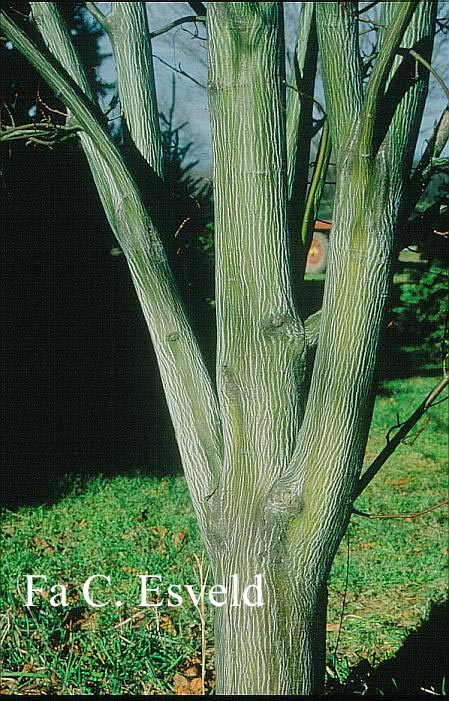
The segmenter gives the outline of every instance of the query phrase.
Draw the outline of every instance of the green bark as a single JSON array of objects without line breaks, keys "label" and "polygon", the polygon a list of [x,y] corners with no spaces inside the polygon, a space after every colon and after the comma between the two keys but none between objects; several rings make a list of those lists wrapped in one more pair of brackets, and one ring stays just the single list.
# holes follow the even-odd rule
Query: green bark
[{"label": "green bark", "polygon": [[205,522],[208,505],[205,499],[215,485],[220,462],[221,444],[221,430],[215,393],[174,283],[156,227],[144,205],[138,189],[122,156],[104,128],[101,115],[83,91],[85,87],[81,68],[55,3],[32,3],[32,9],[47,45],[53,55],[45,55],[4,12],[0,13],[1,28],[65,102],[75,122],[83,131],[81,141],[90,165],[109,222],[127,258],[134,284],[153,340],[168,404],[178,441],[187,479],[199,521],[206,539]]},{"label": "green bark", "polygon": [[118,93],[126,126],[132,140],[145,160],[159,177],[163,178],[163,156],[154,76],[152,51],[145,2],[114,2],[111,7],[111,12],[105,25],[112,42],[117,70]]},{"label": "green bark", "polygon": [[[298,120],[311,118],[291,102],[286,128],[282,3],[208,3],[207,15],[209,42],[209,98],[213,146],[216,228],[217,392],[213,389],[169,270],[154,219],[155,202],[146,209],[125,161],[107,134],[55,3],[32,3],[34,17],[53,58],[40,51],[2,10],[0,27],[65,101],[74,123],[83,130],[81,139],[109,220],[126,255],[138,296],[153,340],[187,478],[216,582],[229,586],[235,574],[244,587],[261,574],[264,606],[228,605],[217,610],[215,642],[218,692],[229,694],[313,694],[323,690],[325,654],[326,581],[337,548],[349,520],[364,453],[370,417],[374,370],[387,295],[397,222],[427,90],[427,73],[420,69],[388,113],[388,91],[404,61],[394,56],[397,48],[421,44],[426,59],[431,55],[436,3],[426,2],[387,3],[379,60],[364,94],[357,39],[356,3],[319,2],[301,12],[306,21],[296,53],[302,60],[313,51],[312,13],[315,8],[330,132],[337,159],[337,189],[323,310],[302,322],[293,290],[291,263],[292,215],[287,210],[298,171],[297,154],[309,152],[307,141],[295,143],[294,134],[305,134]],[[160,176],[160,147],[149,35],[142,3],[116,3],[109,18],[94,12],[110,33],[119,65],[119,91],[131,138],[153,172]],[[307,347],[318,345],[309,393],[304,382]],[[306,186],[301,182],[299,204],[303,209]],[[134,38],[131,46],[126,46],[126,25]],[[291,160],[288,167],[286,130]]]}]

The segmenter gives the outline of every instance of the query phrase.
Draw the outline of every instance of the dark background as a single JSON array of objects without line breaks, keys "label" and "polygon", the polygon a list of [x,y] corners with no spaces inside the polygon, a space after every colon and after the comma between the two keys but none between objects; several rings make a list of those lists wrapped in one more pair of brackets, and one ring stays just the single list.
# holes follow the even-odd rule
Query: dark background
[{"label": "dark background", "polygon": [[[6,506],[46,502],[60,498],[77,475],[144,472],[157,475],[180,471],[180,459],[150,338],[124,256],[110,254],[118,246],[104,214],[87,162],[76,138],[51,148],[22,141],[0,142],[0,215],[1,343],[0,450],[1,498]],[[205,225],[212,220],[210,186],[204,183],[199,187],[189,175],[189,145],[183,142],[170,114],[162,119],[166,190],[161,206],[166,250],[189,315],[210,364],[215,342],[214,313],[206,298],[214,293],[210,256],[199,255],[201,238],[210,234]],[[3,128],[47,119],[63,125],[65,108],[20,53],[9,44],[0,41],[0,115]],[[105,55],[98,50],[99,28],[85,26],[83,3],[59,3],[91,84],[107,105],[111,88],[100,83],[97,69]],[[15,21],[42,46],[41,38],[28,21],[29,3],[11,3]],[[127,139],[118,120],[112,122],[116,144],[127,151]],[[178,237],[174,233],[188,216],[189,220]]]},{"label": "dark background", "polygon": [[49,500],[59,492],[65,474],[111,473],[139,469],[155,474],[179,469],[179,458],[151,343],[124,257],[111,255],[111,250],[116,244],[105,218],[83,155],[74,143],[54,152],[42,147],[3,148],[0,209],[2,235],[1,242],[1,336],[2,363],[1,446],[2,495],[7,505]]}]

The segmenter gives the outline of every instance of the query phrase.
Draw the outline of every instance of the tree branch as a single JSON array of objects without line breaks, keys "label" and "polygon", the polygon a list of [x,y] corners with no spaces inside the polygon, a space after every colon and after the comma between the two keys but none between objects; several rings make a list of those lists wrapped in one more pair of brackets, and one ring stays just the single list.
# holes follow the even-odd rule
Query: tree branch
[{"label": "tree branch", "polygon": [[[114,2],[114,16],[109,25],[108,31],[114,51],[117,70],[117,86],[123,115],[129,135],[137,149],[159,178],[163,179],[163,154],[153,66],[152,50],[145,2]],[[126,32],[122,29],[126,26]]]},{"label": "tree branch", "polygon": [[[410,58],[401,58],[397,56],[392,68],[379,119],[377,141],[384,140],[383,149],[391,161],[400,157],[403,166],[395,169],[391,174],[399,182],[402,177],[401,173],[411,170],[422,112],[428,90],[429,71],[418,68]],[[415,172],[408,182],[402,180],[401,186],[404,191],[398,218],[398,232],[405,232],[409,218],[429,181],[423,174],[424,169],[438,148],[437,144],[442,140],[444,146],[449,134],[449,114],[445,110]],[[403,50],[419,50],[419,55],[429,62],[432,56],[433,42],[437,5],[431,1],[419,2],[401,42]],[[383,3],[381,14],[387,26],[397,11],[397,3]],[[412,135],[412,139],[407,139],[408,132]]]},{"label": "tree branch", "polygon": [[412,0],[397,4],[396,15],[387,30],[369,81],[366,93],[361,120],[361,127],[359,141],[359,151],[363,156],[367,154],[372,156],[375,146],[374,142],[379,116],[379,106],[384,97],[385,87],[398,49],[418,3],[418,0]]},{"label": "tree branch", "polygon": [[439,84],[443,90],[445,94],[449,105],[449,88],[441,76],[435,68],[422,56],[416,50],[412,49],[398,49],[398,54],[406,54],[407,52],[412,56],[428,70],[432,74]]},{"label": "tree branch", "polygon": [[431,179],[434,173],[433,164],[438,161],[439,157],[449,138],[449,104],[444,109],[425,148],[424,152],[407,185],[404,198],[404,205],[401,211],[399,227],[403,232],[408,225],[408,221],[410,217],[410,213],[415,208]]},{"label": "tree branch", "polygon": [[[44,53],[34,43],[8,16],[4,11],[0,9],[0,29],[25,56],[48,84],[61,98],[73,115],[76,122],[85,132],[81,137],[109,220],[130,267],[133,279],[155,347],[168,404],[178,440],[188,483],[201,526],[204,526],[207,510],[204,496],[210,492],[218,477],[221,461],[221,428],[215,394],[168,267],[158,233],[144,206],[135,184],[119,152],[99,120],[103,117],[74,81],[50,54]],[[63,23],[55,3],[33,3],[33,9],[41,13],[40,22],[42,28],[47,20],[49,31],[53,23],[58,24],[58,30],[51,37],[43,33],[44,40],[54,45],[62,60],[69,60],[67,49],[68,33],[62,32]],[[71,64],[66,67],[76,71],[76,66]]]},{"label": "tree branch", "polygon": [[206,17],[207,13],[207,10],[205,6],[202,2],[195,1],[187,3],[189,4],[189,5],[195,13],[195,14],[199,16]]},{"label": "tree branch", "polygon": [[321,309],[320,309],[305,320],[304,324],[306,343],[308,348],[311,349],[317,345],[319,338],[320,329],[321,321]]},{"label": "tree branch", "polygon": [[154,53],[153,57],[172,70],[177,73],[186,77],[198,86],[206,90],[207,86],[203,84],[198,81],[192,76],[183,70],[180,66],[177,68],[164,60],[160,57]]},{"label": "tree branch", "polygon": [[432,135],[428,142],[425,150],[410,182],[410,187],[415,196],[415,201],[419,196],[423,191],[430,180],[431,170],[429,167],[434,159],[438,159],[449,138],[449,104],[444,109],[435,127]]},{"label": "tree branch", "polygon": [[325,182],[331,151],[331,145],[328,120],[324,119],[323,128],[312,179],[307,197],[303,220],[301,230],[301,237],[302,243],[306,252],[309,250],[313,235],[315,221],[317,216],[320,201]]},{"label": "tree branch", "polygon": [[305,207],[309,168],[311,142],[314,134],[313,119],[314,95],[318,49],[316,29],[315,3],[302,3],[299,18],[298,33],[288,94],[286,122],[288,218],[289,222],[292,256],[292,282],[295,293],[295,297],[299,298],[305,269],[306,251],[299,235]]},{"label": "tree branch", "polygon": [[50,147],[62,142],[77,135],[80,129],[75,126],[71,127],[55,124],[49,121],[41,121],[27,124],[21,124],[17,126],[10,126],[0,125],[0,141],[6,142],[25,140],[27,145],[31,143],[38,143]]},{"label": "tree branch", "polygon": [[152,39],[161,35],[167,32],[176,27],[186,23],[199,23],[197,22],[205,23],[205,17],[200,15],[193,15],[175,19],[174,21],[165,26],[160,29],[150,32],[150,38]]},{"label": "tree branch", "polygon": [[448,504],[449,504],[449,499],[445,499],[432,506],[417,512],[410,513],[388,514],[372,514],[353,509],[353,513],[360,516],[371,519],[413,519],[431,512]]},{"label": "tree branch", "polygon": [[[310,154],[310,145],[312,129],[313,100],[306,95],[313,96],[315,80],[317,57],[317,44],[315,10],[314,3],[303,3],[300,12],[298,26],[298,35],[295,50],[293,71],[290,80],[290,88],[288,96],[286,126],[288,194],[289,201],[293,201],[291,206],[297,206],[304,202],[307,179],[307,171]],[[299,189],[303,189],[301,195],[296,194]]]},{"label": "tree branch", "polygon": [[[362,111],[363,96],[361,62],[359,51],[357,21],[349,12],[345,12],[340,2],[317,2],[317,20],[319,47],[322,60],[323,81],[326,99],[326,108],[329,118],[331,137],[337,156],[337,161],[341,148],[356,126]],[[345,4],[356,11],[356,3],[352,2]]]},{"label": "tree branch", "polygon": [[86,9],[87,9],[101,27],[107,32],[109,31],[110,21],[110,17],[106,15],[100,10],[96,6],[94,2],[85,2]]},{"label": "tree branch", "polygon": [[[280,3],[226,3],[210,3],[208,9],[209,97],[214,165],[215,242],[217,278],[216,301],[218,347],[217,354],[217,381],[225,438],[225,462],[223,482],[235,499],[250,499],[255,505],[269,483],[273,483],[284,468],[297,429],[300,364],[304,350],[304,335],[301,321],[295,312],[289,276],[289,237],[286,214],[286,184],[284,179],[285,147],[284,139],[282,21]],[[250,423],[254,426],[255,435],[244,428]],[[279,439],[272,441],[275,431]]]},{"label": "tree branch", "polygon": [[[425,84],[422,79],[412,86],[394,114],[395,140],[377,160],[363,159],[357,144],[361,111],[361,93],[353,87],[354,75],[359,76],[360,67],[357,42],[348,43],[354,29],[348,26],[346,30],[347,37],[337,41],[343,23],[355,21],[341,11],[340,3],[319,3],[318,8],[325,22],[318,30],[326,90],[326,107],[329,114],[332,142],[336,137],[338,182],[318,343],[304,417],[288,469],[278,482],[278,489],[301,500],[302,524],[307,523],[313,531],[313,543],[308,547],[320,549],[328,535],[326,524],[349,513],[352,506],[352,487],[358,476],[363,460],[371,417],[373,379],[390,279],[389,272],[393,254],[399,203],[403,192],[403,178],[409,171],[408,153],[414,151],[416,130],[422,116]],[[406,40],[413,44],[421,40],[427,46],[427,39],[433,32],[435,4],[424,1],[413,19]],[[350,81],[349,99],[344,99],[351,67],[356,61],[358,66]],[[333,56],[346,50],[352,50],[352,57]],[[334,19],[335,38],[333,37],[329,17]],[[300,525],[294,535],[301,542]],[[333,14],[340,9],[340,20]]]},{"label": "tree branch", "polygon": [[416,423],[431,406],[449,384],[449,375],[445,375],[429,394],[402,425],[394,436],[387,443],[383,450],[366,470],[356,485],[354,491],[353,500],[357,499],[376,475]]}]

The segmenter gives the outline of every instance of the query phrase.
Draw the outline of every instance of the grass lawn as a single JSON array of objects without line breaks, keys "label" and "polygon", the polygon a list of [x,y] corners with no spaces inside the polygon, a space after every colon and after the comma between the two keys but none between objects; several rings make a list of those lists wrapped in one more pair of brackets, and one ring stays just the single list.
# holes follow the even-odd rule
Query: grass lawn
[{"label": "grass lawn", "polygon": [[[213,689],[212,623],[206,606],[206,619],[203,631],[200,611],[186,603],[179,608],[139,609],[139,573],[158,573],[166,583],[195,584],[200,580],[202,548],[183,478],[160,479],[140,475],[79,482],[56,504],[5,512],[2,527],[3,561],[0,632],[3,648],[2,694],[132,694],[201,693],[201,653],[206,655],[205,685],[207,694]],[[329,581],[328,651],[328,691],[337,694],[347,690],[375,693],[412,692],[410,683],[442,693],[445,649],[443,627],[444,601],[447,596],[447,508],[442,507],[417,518],[369,519],[355,514],[338,553]],[[447,402],[432,408],[355,505],[360,510],[374,515],[410,513],[423,510],[447,498]],[[388,428],[408,415],[435,383],[436,378],[414,378],[383,382],[377,401],[366,459],[368,465],[383,446]],[[25,607],[25,574],[47,574],[47,587],[60,582],[67,586],[67,607],[51,608],[48,595],[36,598],[36,607]],[[97,609],[87,606],[80,594],[82,583],[94,573],[111,574],[112,586],[98,580],[92,587],[93,596],[106,600],[110,595],[124,603],[121,607],[110,605]],[[418,654],[421,633],[427,642]]]}]

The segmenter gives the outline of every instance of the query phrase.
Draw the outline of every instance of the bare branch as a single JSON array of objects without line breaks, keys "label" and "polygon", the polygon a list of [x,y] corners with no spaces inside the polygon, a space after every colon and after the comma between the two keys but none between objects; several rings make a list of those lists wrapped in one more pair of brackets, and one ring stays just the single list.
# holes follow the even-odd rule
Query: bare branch
[{"label": "bare branch", "polygon": [[97,8],[94,2],[86,2],[85,4],[86,8],[89,12],[105,31],[108,32],[110,27],[110,18],[103,13],[102,11]]},{"label": "bare branch", "polygon": [[422,56],[416,50],[412,49],[398,49],[397,53],[402,55],[408,53],[412,56],[426,68],[435,78],[442,88],[445,94],[449,105],[449,88],[441,76],[433,66]]},{"label": "bare branch", "polygon": [[392,22],[386,31],[384,42],[380,50],[368,84],[362,115],[362,122],[359,143],[360,153],[372,155],[374,147],[374,137],[380,112],[379,106],[384,97],[384,93],[390,71],[398,48],[418,3],[418,0],[412,0],[398,4],[396,14]]},{"label": "bare branch", "polygon": [[367,513],[353,508],[353,513],[360,516],[371,519],[413,519],[431,512],[448,504],[449,504],[449,499],[444,499],[436,504],[423,510],[417,512],[409,513],[387,514],[373,514]]},{"label": "bare branch", "polygon": [[1,124],[0,129],[0,142],[25,140],[27,144],[34,142],[51,147],[66,140],[75,136],[79,131],[79,127],[71,127],[55,124],[48,120],[26,124],[6,126]]},{"label": "bare branch", "polygon": [[[317,2],[317,21],[319,45],[322,60],[323,80],[326,99],[326,110],[328,115],[332,141],[338,157],[341,148],[359,120],[362,109],[363,96],[361,63],[360,59],[357,21],[351,14],[342,10],[343,3],[333,2]],[[355,11],[357,3],[346,3]]]},{"label": "bare branch", "polygon": [[368,11],[369,11],[379,4],[379,0],[375,0],[377,1],[372,2],[368,5],[364,7],[357,12],[357,15],[360,19],[360,15]]},{"label": "bare branch", "polygon": [[200,15],[193,15],[176,19],[174,21],[158,30],[156,30],[150,33],[150,38],[152,39],[163,34],[180,25],[187,23],[195,23],[199,22],[204,23],[205,21],[205,17]]},{"label": "bare branch", "polygon": [[368,18],[362,18],[361,14],[367,11],[374,6],[378,4],[377,2],[373,3],[367,7],[366,7],[359,11],[351,12],[346,8],[344,2],[339,2],[341,9],[347,13],[351,17],[358,20],[359,22],[366,23],[372,25],[372,28],[380,28],[385,29],[385,26],[375,21]]},{"label": "bare branch", "polygon": [[188,3],[189,5],[195,13],[195,14],[199,16],[206,17],[207,13],[207,10],[205,6],[202,2],[193,1]]},{"label": "bare branch", "polygon": [[353,495],[354,501],[363,492],[398,446],[403,440],[416,423],[433,404],[437,398],[445,389],[449,384],[449,374],[446,374],[439,382],[429,394],[405,422],[401,426],[395,435],[389,440],[384,448],[363,474],[355,487]]},{"label": "bare branch", "polygon": [[153,54],[153,58],[155,58],[161,62],[164,65],[168,67],[175,72],[186,77],[200,87],[207,90],[207,86],[203,84],[198,81],[192,76],[183,70],[180,66],[177,68],[173,66],[155,54]]}]

